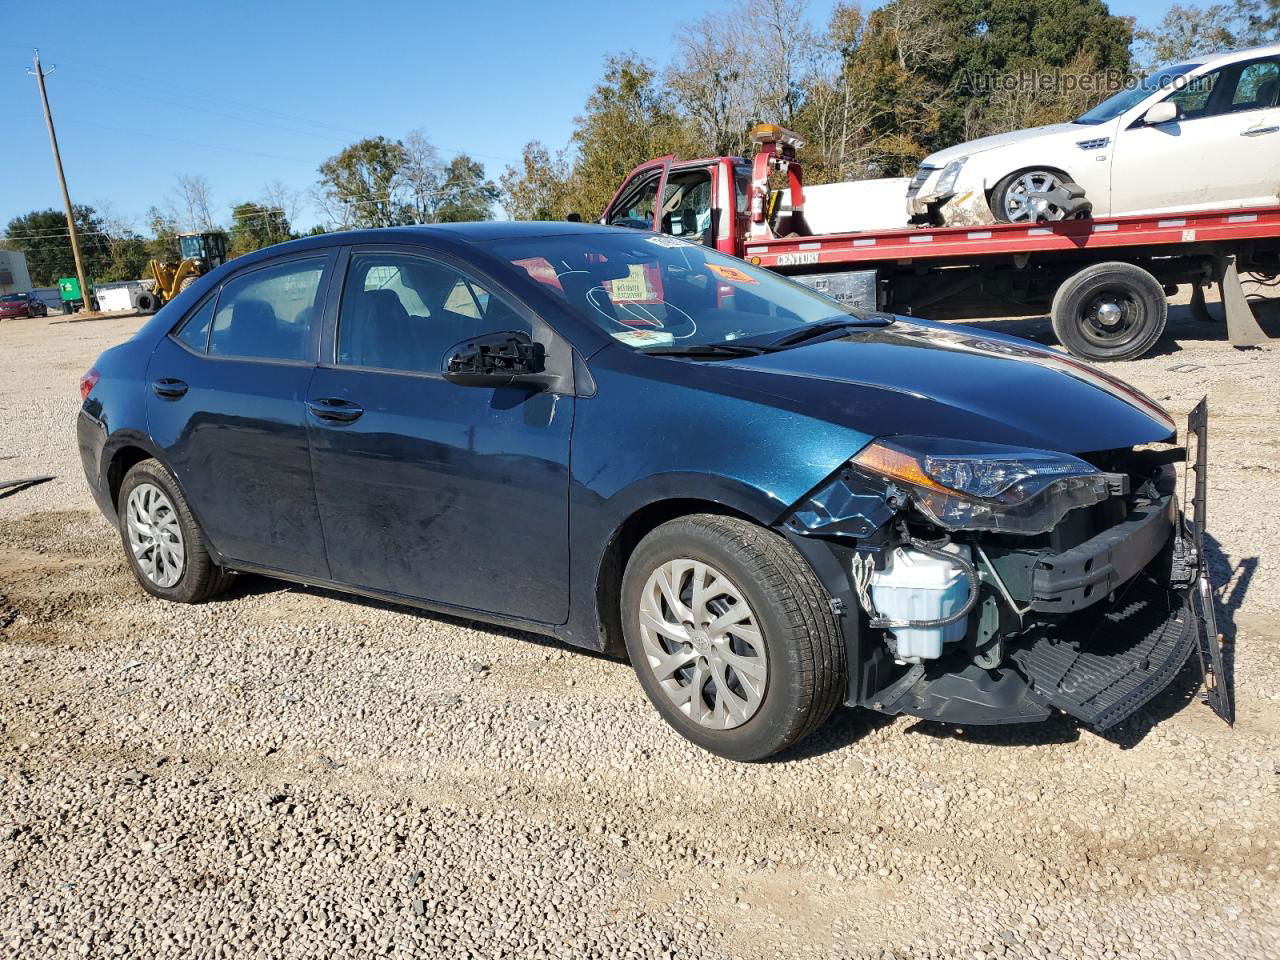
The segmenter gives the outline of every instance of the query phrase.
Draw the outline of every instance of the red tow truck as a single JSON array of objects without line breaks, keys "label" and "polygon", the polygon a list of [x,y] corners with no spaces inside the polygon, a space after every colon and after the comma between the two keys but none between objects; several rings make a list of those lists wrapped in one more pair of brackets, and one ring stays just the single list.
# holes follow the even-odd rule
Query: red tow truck
[{"label": "red tow truck", "polygon": [[[1192,310],[1199,320],[1214,321],[1205,304],[1204,287],[1219,284],[1230,343],[1244,347],[1267,341],[1241,286],[1241,273],[1257,274],[1270,282],[1280,273],[1280,206],[1164,214],[948,227],[916,227],[814,235],[806,223],[802,167],[795,153],[805,142],[789,130],[770,123],[752,130],[755,158],[720,157],[680,161],[670,154],[638,166],[626,177],[599,222],[654,230],[695,241],[784,274],[854,306],[947,318],[1026,315],[1048,308],[1057,338],[1073,355],[1096,361],[1135,359],[1152,348],[1165,330],[1169,296],[1181,284],[1193,284]],[[775,179],[786,185],[782,191],[771,188]]]}]

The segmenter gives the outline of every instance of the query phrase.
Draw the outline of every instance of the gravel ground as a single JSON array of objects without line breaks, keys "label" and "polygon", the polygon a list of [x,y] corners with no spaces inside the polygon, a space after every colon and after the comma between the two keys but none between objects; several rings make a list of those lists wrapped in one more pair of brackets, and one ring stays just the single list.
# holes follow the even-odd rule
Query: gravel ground
[{"label": "gravel ground", "polygon": [[[148,599],[129,577],[114,533],[90,505],[72,435],[77,378],[102,348],[130,334],[137,318],[59,324],[58,318],[0,323],[0,458],[0,479],[54,472],[56,481],[0,498],[0,672],[10,687],[0,704],[0,956],[283,957],[787,957],[1280,958],[1280,490],[1280,347],[1238,352],[1179,312],[1161,354],[1109,368],[1159,398],[1180,417],[1207,391],[1213,405],[1211,523],[1225,629],[1234,639],[1239,722],[1232,731],[1195,701],[1191,671],[1108,741],[1063,718],[1030,727],[957,729],[845,710],[801,748],[765,765],[734,765],[696,750],[663,727],[626,665],[531,636],[246,576],[225,599],[195,608]],[[1000,328],[1044,338],[1043,319],[1000,324]]]}]

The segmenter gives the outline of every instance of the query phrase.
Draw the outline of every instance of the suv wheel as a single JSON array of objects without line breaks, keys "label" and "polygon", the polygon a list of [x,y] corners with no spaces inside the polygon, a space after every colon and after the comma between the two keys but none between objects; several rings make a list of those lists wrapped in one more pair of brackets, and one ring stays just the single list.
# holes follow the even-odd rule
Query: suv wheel
[{"label": "suv wheel", "polygon": [[225,589],[233,575],[217,566],[208,553],[205,539],[180,490],[167,469],[155,459],[140,461],[127,474],[122,484],[118,502],[119,527],[124,548],[135,576],[144,589],[152,595],[177,602],[192,603],[202,602]]},{"label": "suv wheel", "polygon": [[656,709],[681,735],[707,750],[734,760],[760,760],[793,744],[821,725],[840,702],[845,684],[844,650],[825,590],[803,558],[781,536],[741,519],[712,515],[694,515],[667,522],[644,538],[631,556],[623,579],[621,605],[626,646],[641,684]]}]

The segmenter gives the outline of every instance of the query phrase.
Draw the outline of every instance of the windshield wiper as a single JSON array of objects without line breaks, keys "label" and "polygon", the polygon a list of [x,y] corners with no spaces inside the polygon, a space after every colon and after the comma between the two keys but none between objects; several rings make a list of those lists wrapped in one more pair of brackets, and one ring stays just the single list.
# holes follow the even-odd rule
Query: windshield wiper
[{"label": "windshield wiper", "polygon": [[681,345],[655,349],[646,349],[639,351],[646,355],[657,356],[723,358],[756,356],[768,351],[764,346],[751,346],[726,342],[727,343],[708,343]]},{"label": "windshield wiper", "polygon": [[770,342],[768,346],[774,348],[785,348],[812,341],[825,336],[832,336],[851,329],[884,327],[894,322],[892,316],[881,314],[875,314],[864,317],[846,317],[816,322],[794,330]]}]

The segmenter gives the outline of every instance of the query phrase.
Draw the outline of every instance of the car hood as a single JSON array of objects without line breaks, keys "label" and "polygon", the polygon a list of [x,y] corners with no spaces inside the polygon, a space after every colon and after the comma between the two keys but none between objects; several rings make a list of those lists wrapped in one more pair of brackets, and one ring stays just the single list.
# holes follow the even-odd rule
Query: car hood
[{"label": "car hood", "polygon": [[889,327],[855,331],[841,338],[715,365],[751,392],[768,394],[776,405],[852,428],[871,436],[920,435],[998,443],[1076,454],[1089,453],[1175,439],[1176,425],[1160,406],[1137,390],[1081,361],[1026,341],[969,328],[899,319]]},{"label": "car hood", "polygon": [[1087,131],[1091,128],[1069,123],[1060,123],[1014,131],[973,140],[934,153],[925,158],[923,165],[941,167],[953,160],[997,148],[1058,135],[1080,135],[1078,139],[1088,139]]}]

